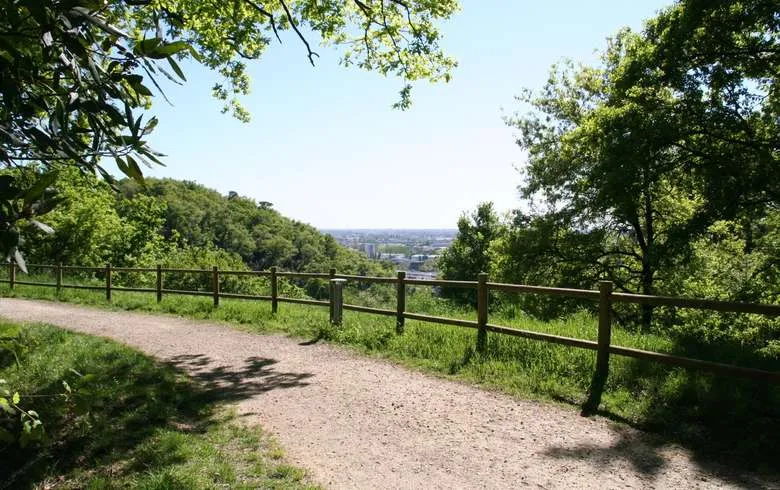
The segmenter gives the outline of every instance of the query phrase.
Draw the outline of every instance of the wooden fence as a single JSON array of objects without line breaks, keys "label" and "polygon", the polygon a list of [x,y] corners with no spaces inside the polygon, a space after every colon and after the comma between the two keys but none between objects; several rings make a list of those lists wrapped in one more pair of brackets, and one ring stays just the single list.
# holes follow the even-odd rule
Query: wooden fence
[{"label": "wooden fence", "polygon": [[[396,317],[396,332],[402,335],[406,319],[477,329],[477,350],[484,353],[488,332],[514,336],[596,351],[596,368],[590,398],[586,405],[597,408],[607,375],[610,355],[617,355],[663,363],[668,365],[707,370],[719,374],[780,383],[780,373],[613,345],[611,341],[611,304],[616,303],[630,303],[776,316],[780,314],[780,305],[742,303],[711,300],[642,295],[613,292],[613,284],[607,280],[599,283],[599,291],[497,283],[489,282],[487,274],[481,273],[476,281],[429,280],[407,279],[404,271],[399,271],[396,277],[375,277],[337,274],[334,268],[327,273],[283,272],[274,267],[267,271],[240,271],[220,270],[215,266],[209,269],[144,268],[95,267],[78,267],[62,265],[30,265],[34,267],[54,270],[55,283],[47,283],[16,280],[16,265],[12,262],[9,266],[9,277],[0,283],[8,283],[11,290],[17,285],[55,287],[59,291],[66,288],[88,289],[104,291],[109,302],[113,291],[123,291],[155,293],[158,303],[165,294],[210,296],[217,307],[221,298],[228,298],[270,301],[272,312],[277,313],[279,302],[283,302],[330,307],[331,322],[340,324],[343,310]],[[488,323],[488,291],[499,291],[511,293],[552,295],[590,300],[599,303],[598,340],[594,341],[514,328]],[[433,316],[406,311],[406,286],[425,286],[477,289],[477,312],[476,321]],[[396,310],[390,310],[342,303],[341,287],[348,281],[367,283],[394,284],[397,290]],[[278,293],[279,277],[305,279],[321,279],[330,281],[330,301],[281,297]],[[220,291],[220,277],[231,276],[266,277],[270,279],[270,296],[226,293]],[[195,291],[168,289],[164,287],[164,273],[211,274],[212,291]],[[112,272],[137,272],[156,273],[156,288],[119,287],[112,285]],[[65,284],[62,279],[64,271],[95,272],[102,273],[106,283],[101,286]]]}]

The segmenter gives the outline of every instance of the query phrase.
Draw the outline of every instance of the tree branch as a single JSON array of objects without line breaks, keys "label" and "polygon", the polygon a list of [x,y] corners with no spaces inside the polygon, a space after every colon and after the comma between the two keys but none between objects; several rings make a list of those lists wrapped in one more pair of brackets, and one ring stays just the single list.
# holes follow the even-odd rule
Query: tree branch
[{"label": "tree branch", "polygon": [[384,0],[380,1],[382,20],[383,18],[383,24],[386,32],[389,37],[394,48],[394,50],[397,56],[398,62],[407,80],[409,79],[409,75],[406,66],[403,62],[401,55],[401,51],[394,36],[391,31],[388,25],[384,5]]},{"label": "tree branch", "polygon": [[414,35],[417,36],[418,32],[412,20],[410,6],[405,2],[401,0],[390,0],[390,2],[401,6],[405,9],[407,21]]},{"label": "tree branch", "polygon": [[308,57],[310,62],[312,66],[316,66],[312,57],[317,56],[319,59],[319,54],[311,50],[311,48],[308,42],[298,28],[290,11],[285,1],[283,0],[279,0],[286,14],[286,16],[292,27],[300,39],[306,47],[308,53]]},{"label": "tree branch", "polygon": [[365,17],[366,21],[364,28],[363,40],[366,50],[366,56],[369,60],[373,52],[373,50],[369,42],[369,31],[372,24],[375,23],[372,9],[360,0],[353,0],[356,5],[361,9]]},{"label": "tree branch", "polygon": [[371,9],[366,4],[359,0],[353,0],[356,5],[361,9],[366,17],[371,18],[373,17]]},{"label": "tree branch", "polygon": [[271,26],[277,39],[281,45],[282,41],[277,30],[276,21],[274,15],[269,12],[255,2],[251,0],[245,0],[247,3],[261,14],[268,18],[270,21]]}]

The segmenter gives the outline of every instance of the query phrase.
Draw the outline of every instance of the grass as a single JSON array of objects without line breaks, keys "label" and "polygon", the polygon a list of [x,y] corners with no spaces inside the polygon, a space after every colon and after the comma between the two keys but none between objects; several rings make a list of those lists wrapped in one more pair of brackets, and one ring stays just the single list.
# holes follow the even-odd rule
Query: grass
[{"label": "grass", "polygon": [[[0,488],[73,488],[106,489],[118,488],[159,489],[263,488],[289,489],[311,488],[303,471],[285,464],[283,452],[274,440],[258,428],[246,428],[231,411],[214,402],[212,394],[190,382],[173,367],[162,365],[135,350],[105,339],[67,332],[47,325],[27,325],[20,328],[22,350],[18,362],[7,352],[0,351],[0,379],[21,393],[21,406],[40,412],[48,436],[43,441],[26,448],[0,443]],[[64,398],[63,380],[73,388],[71,400]],[[0,329],[17,329],[15,325],[0,321]]]},{"label": "grass", "polygon": [[[64,290],[58,299],[52,288],[18,286],[14,292],[0,286],[0,294],[59,300],[116,309],[139,310],[228,323],[238,328],[257,333],[282,332],[312,340],[326,340],[352,347],[365,354],[385,358],[431,373],[473,383],[520,397],[551,400],[578,408],[585,399],[591,383],[595,364],[595,352],[489,333],[487,353],[481,356],[474,351],[476,334],[474,330],[407,320],[404,335],[396,335],[394,319],[346,311],[343,327],[337,328],[328,325],[328,309],[280,303],[278,315],[271,315],[269,302],[222,299],[219,308],[214,308],[209,297],[166,296],[160,304],[156,302],[153,294],[115,292],[111,306],[100,292]],[[664,441],[679,443],[689,448],[700,465],[706,467],[716,463],[741,470],[774,472],[780,454],[775,435],[780,434],[780,388],[770,384],[717,376],[645,361],[613,356],[599,414],[659,434]],[[778,363],[754,358],[732,347],[718,349],[677,345],[671,338],[628,331],[616,326],[613,332],[613,344],[727,362],[737,360],[766,369],[780,370]],[[590,314],[581,313],[560,320],[543,322],[520,315],[491,315],[491,323],[592,340],[596,340],[596,321]],[[435,315],[474,319],[474,311],[454,307],[429,295],[409,295],[407,310]]]}]

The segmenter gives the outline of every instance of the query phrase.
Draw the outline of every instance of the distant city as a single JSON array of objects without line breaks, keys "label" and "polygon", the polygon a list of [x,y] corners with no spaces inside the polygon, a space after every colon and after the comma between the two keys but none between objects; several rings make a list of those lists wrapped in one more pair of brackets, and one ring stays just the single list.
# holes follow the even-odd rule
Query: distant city
[{"label": "distant city", "polygon": [[425,279],[434,278],[438,276],[437,260],[443,251],[449,248],[457,234],[457,229],[323,229],[320,231],[331,235],[342,245],[362,252],[372,259],[393,262],[400,270],[407,270],[407,277]]}]

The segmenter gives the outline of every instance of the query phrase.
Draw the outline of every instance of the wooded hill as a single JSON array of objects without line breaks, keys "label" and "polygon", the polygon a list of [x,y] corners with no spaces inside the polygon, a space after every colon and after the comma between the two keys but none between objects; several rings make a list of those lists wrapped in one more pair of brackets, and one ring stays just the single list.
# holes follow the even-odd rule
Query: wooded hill
[{"label": "wooded hill", "polygon": [[58,184],[59,191],[66,199],[63,205],[48,215],[46,221],[54,230],[53,234],[31,233],[24,247],[29,263],[63,263],[75,265],[97,265],[109,262],[118,266],[151,266],[158,263],[179,267],[209,267],[266,269],[274,264],[285,270],[323,272],[334,266],[342,273],[363,274],[380,274],[388,272],[383,265],[370,261],[359,253],[339,245],[332,236],[321,233],[312,226],[283,216],[268,202],[258,202],[232,192],[226,196],[194,182],[169,179],[146,179],[145,185],[129,180],[119,181],[117,193],[95,178],[73,172],[64,175]]}]

